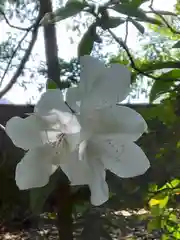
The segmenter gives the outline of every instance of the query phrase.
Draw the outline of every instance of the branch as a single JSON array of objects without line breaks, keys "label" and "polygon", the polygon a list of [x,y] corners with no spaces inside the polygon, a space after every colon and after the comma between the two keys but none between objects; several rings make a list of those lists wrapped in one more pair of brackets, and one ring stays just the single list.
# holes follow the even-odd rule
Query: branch
[{"label": "branch", "polygon": [[[119,38],[109,29],[108,30],[108,31],[114,39],[126,52],[130,61],[130,64],[133,69],[139,74],[140,74],[149,78],[151,78],[155,80],[159,80],[162,78],[160,77],[156,77],[152,75],[147,73],[148,72],[165,68],[180,68],[180,62],[176,62],[170,61],[162,63],[159,63],[159,65],[155,63],[150,66],[142,68],[143,69],[138,68],[136,65],[132,55],[131,54],[126,44]],[[169,79],[165,80],[168,81],[168,80]],[[170,81],[172,81],[171,79]]]},{"label": "branch", "polygon": [[109,29],[108,30],[108,31],[110,34],[119,45],[122,46],[122,47],[126,52],[130,61],[131,67],[140,74],[153,79],[155,80],[159,80],[159,77],[156,77],[147,73],[146,73],[137,67],[133,58],[133,57],[130,52],[126,44],[119,38]]},{"label": "branch", "polygon": [[20,30],[25,31],[29,31],[32,27],[32,26],[25,28],[18,26],[12,25],[9,21],[4,12],[0,9],[0,14],[3,15],[5,21],[10,27]]},{"label": "branch", "polygon": [[1,86],[4,79],[8,71],[12,61],[16,54],[20,46],[26,37],[28,35],[29,31],[27,31],[19,42],[17,46],[14,50],[8,63],[5,70],[4,71],[3,75],[0,81],[0,86]]},{"label": "branch", "polygon": [[22,59],[20,64],[15,73],[9,82],[0,92],[0,98],[2,98],[13,86],[16,82],[19,76],[20,76],[25,65],[28,60],[33,48],[34,44],[35,44],[38,33],[38,29],[40,20],[40,15],[39,15],[36,22],[34,26],[34,28],[32,32],[32,37],[28,47]]},{"label": "branch", "polygon": [[172,27],[164,17],[165,16],[163,16],[155,10],[154,10],[153,6],[153,2],[152,0],[149,6],[150,10],[151,8],[152,13],[156,14],[164,23],[170,30],[172,33],[176,34],[180,34],[180,31],[177,30],[173,28]]}]

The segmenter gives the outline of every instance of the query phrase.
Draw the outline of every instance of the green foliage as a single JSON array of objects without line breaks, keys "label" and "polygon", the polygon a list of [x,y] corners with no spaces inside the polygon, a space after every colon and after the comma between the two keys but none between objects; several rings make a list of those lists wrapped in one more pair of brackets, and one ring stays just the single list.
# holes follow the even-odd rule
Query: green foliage
[{"label": "green foliage", "polygon": [[177,41],[173,46],[172,48],[180,48],[180,41]]},{"label": "green foliage", "polygon": [[125,20],[119,17],[113,17],[107,16],[106,18],[102,18],[102,19],[96,21],[97,24],[102,27],[103,31],[104,30],[111,28],[115,28],[124,23],[125,21]]},{"label": "green foliage", "polygon": [[78,56],[90,55],[91,51],[92,53],[93,47],[95,42],[99,43],[101,42],[101,38],[99,36],[96,32],[96,24],[92,23],[94,24],[90,25],[90,26],[81,39],[81,40],[78,46]]},{"label": "green foliage", "polygon": [[65,7],[62,7],[58,9],[54,12],[53,11],[52,22],[59,21],[65,19],[69,17],[71,17],[81,12],[87,5],[84,1],[78,0],[70,0],[66,3]]},{"label": "green foliage", "polygon": [[57,87],[56,83],[54,81],[50,80],[51,81],[48,81],[47,85],[47,89],[56,89]]},{"label": "green foliage", "polygon": [[129,16],[138,18],[143,19],[147,18],[146,17],[146,15],[142,9],[138,8],[132,4],[131,4],[121,3],[123,4],[118,4],[112,8],[114,10],[122,14],[128,15]]},{"label": "green foliage", "polygon": [[129,19],[137,29],[141,34],[144,34],[145,30],[145,28],[138,22],[131,18],[129,18]]}]

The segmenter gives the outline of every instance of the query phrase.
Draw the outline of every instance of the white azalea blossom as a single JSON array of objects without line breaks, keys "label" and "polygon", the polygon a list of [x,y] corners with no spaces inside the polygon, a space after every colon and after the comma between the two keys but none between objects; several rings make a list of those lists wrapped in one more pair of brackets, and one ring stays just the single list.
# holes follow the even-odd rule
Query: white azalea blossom
[{"label": "white azalea blossom", "polygon": [[81,127],[81,143],[79,147],[79,161],[74,164],[71,160],[70,165],[66,165],[63,170],[69,178],[72,185],[85,184],[89,185],[91,192],[91,201],[93,205],[100,205],[107,201],[109,196],[108,186],[105,179],[106,177],[105,171],[108,169],[120,177],[127,178],[137,176],[145,173],[150,165],[149,161],[140,147],[134,143],[143,133],[147,131],[147,124],[141,115],[130,108],[124,106],[116,105],[117,101],[122,101],[130,91],[130,73],[124,66],[116,64],[107,69],[99,60],[86,56],[81,58],[81,65],[82,69],[79,87],[70,89],[67,93],[67,102],[79,112],[79,119]]},{"label": "white azalea blossom", "polygon": [[[106,170],[108,169],[120,177],[125,178],[133,177],[145,173],[150,165],[146,156],[139,146],[138,147],[135,143],[147,129],[147,124],[140,114],[128,107],[117,105],[117,102],[121,102],[126,98],[130,91],[130,73],[125,66],[118,64],[113,64],[107,67],[99,60],[89,56],[85,56],[81,58],[81,69],[80,82],[78,87],[70,88],[67,92],[66,100],[68,105],[65,104],[60,90],[49,90],[43,94],[40,100],[34,108],[34,112],[24,119],[18,117],[14,117],[9,120],[6,125],[6,132],[16,146],[28,151],[24,157],[18,164],[16,168],[16,183],[20,189],[26,189],[36,187],[41,187],[47,184],[50,176],[54,173],[56,169],[60,166],[69,179],[72,185],[89,185],[91,192],[91,203],[94,205],[100,205],[107,201],[109,197],[109,190],[106,181]],[[75,110],[76,114],[72,114],[71,109]]]},{"label": "white azalea blossom", "polygon": [[60,90],[49,90],[43,94],[40,100],[34,108],[34,113],[24,119],[19,117],[14,117],[9,120],[6,125],[6,132],[16,146],[25,150],[28,150],[22,160],[17,164],[15,177],[17,186],[22,190],[37,187],[41,187],[47,184],[49,180],[49,178],[61,164],[67,162],[71,157],[72,152],[76,149],[79,142],[80,125],[76,117],[72,114],[70,110],[64,102]]}]

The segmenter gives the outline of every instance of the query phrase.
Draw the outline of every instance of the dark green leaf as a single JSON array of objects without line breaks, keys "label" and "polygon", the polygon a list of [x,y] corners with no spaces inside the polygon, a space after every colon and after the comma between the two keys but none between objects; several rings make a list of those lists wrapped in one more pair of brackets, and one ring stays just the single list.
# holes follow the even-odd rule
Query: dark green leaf
[{"label": "dark green leaf", "polygon": [[156,80],[153,85],[151,89],[150,96],[149,95],[150,99],[150,102],[152,102],[162,95],[163,94],[168,93],[166,92],[170,92],[169,91],[174,84],[174,82],[172,81],[160,80]]},{"label": "dark green leaf", "polygon": [[138,8],[135,7],[129,4],[119,4],[115,6],[112,9],[122,14],[129,15],[127,16],[142,18],[146,18],[146,14],[144,13],[142,9]]},{"label": "dark green leaf", "polygon": [[94,42],[98,42],[100,39],[100,38],[96,33],[96,25],[94,24],[92,24],[85,33],[82,38],[79,44],[78,49],[78,56],[81,57],[79,56],[89,55],[91,52],[93,48],[94,44]]},{"label": "dark green leaf", "polygon": [[169,15],[176,16],[178,15],[172,12],[166,11],[157,10],[154,12],[160,15]]},{"label": "dark green leaf", "polygon": [[180,79],[180,69],[175,69],[173,70],[168,71],[170,72],[165,73],[160,76],[160,79],[165,80],[175,80],[173,81]]},{"label": "dark green leaf", "polygon": [[82,11],[87,5],[82,1],[74,0],[75,1],[70,0],[72,1],[68,1],[65,6],[58,9],[54,12],[53,13],[52,20],[53,22],[62,20],[75,15]]},{"label": "dark green leaf", "polygon": [[53,81],[52,80],[48,81],[47,85],[47,89],[56,89],[57,88],[57,84]]},{"label": "dark green leaf", "polygon": [[138,7],[144,3],[150,0],[132,0],[131,5],[135,6],[133,7]]},{"label": "dark green leaf", "polygon": [[126,21],[119,17],[109,17],[106,19],[102,19],[99,23],[99,24],[102,28],[104,30],[111,28],[113,28],[117,27],[125,22]]},{"label": "dark green leaf", "polygon": [[180,41],[179,41],[175,43],[172,48],[180,48]]},{"label": "dark green leaf", "polygon": [[161,225],[161,219],[157,217],[149,221],[147,226],[148,232],[152,232],[153,230],[160,229]]},{"label": "dark green leaf", "polygon": [[138,17],[137,20],[140,21],[141,21],[153,24],[161,26],[164,24],[159,20],[151,17],[149,17],[145,15],[146,16],[140,17]]},{"label": "dark green leaf", "polygon": [[145,30],[143,26],[138,22],[133,19],[129,19],[137,29],[141,34],[144,34]]}]

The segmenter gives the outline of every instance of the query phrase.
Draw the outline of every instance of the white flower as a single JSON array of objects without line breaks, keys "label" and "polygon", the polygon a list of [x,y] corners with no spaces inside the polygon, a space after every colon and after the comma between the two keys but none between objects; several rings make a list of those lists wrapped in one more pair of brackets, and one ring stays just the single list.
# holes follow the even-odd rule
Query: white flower
[{"label": "white flower", "polygon": [[43,94],[40,100],[35,107],[33,114],[24,119],[19,117],[14,117],[9,120],[6,125],[6,132],[16,146],[28,151],[23,158],[17,165],[15,177],[17,186],[21,189],[27,189],[37,187],[41,187],[47,184],[50,176],[60,165],[62,163],[68,162],[72,153],[76,148],[79,142],[80,132],[80,125],[76,118],[64,102],[60,90],[49,90]]},{"label": "white flower", "polygon": [[106,67],[105,64],[97,59],[90,56],[84,56],[80,58],[81,71],[80,74],[80,82],[78,87],[68,89],[67,94],[67,98],[68,102],[74,110],[79,110],[80,101],[85,100],[89,102],[88,107],[99,108],[103,106],[122,101],[126,98],[130,91],[130,87],[131,75],[127,68],[123,65],[117,64],[113,64],[109,67]]},{"label": "white flower", "polygon": [[[68,163],[63,170],[67,175],[72,185],[83,184],[88,184],[91,191],[91,201],[93,205],[100,205],[108,200],[109,196],[109,192],[105,177],[105,170],[108,169],[120,177],[125,178],[133,177],[139,175],[144,174],[150,166],[150,164],[146,156],[139,146],[134,143],[143,133],[147,131],[147,124],[140,114],[130,108],[123,106],[117,106],[115,102],[124,100],[130,90],[130,74],[126,68],[119,65],[112,65],[112,67],[105,70],[104,64],[95,59],[87,56],[82,58],[83,66],[80,83],[78,88],[70,89],[67,95],[67,100],[70,105],[73,99],[80,106],[79,110],[80,112],[79,119],[81,127],[81,143],[79,147],[79,156],[80,161],[76,161],[76,165],[71,161],[68,167]],[[77,108],[78,110],[78,105],[71,105]]]}]

